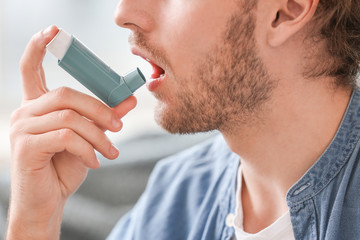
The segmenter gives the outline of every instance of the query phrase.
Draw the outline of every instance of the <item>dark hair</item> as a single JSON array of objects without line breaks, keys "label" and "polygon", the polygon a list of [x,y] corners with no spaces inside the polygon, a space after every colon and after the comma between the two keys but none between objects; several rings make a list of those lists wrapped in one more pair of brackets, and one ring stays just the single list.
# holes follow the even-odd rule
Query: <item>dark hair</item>
[{"label": "dark hair", "polygon": [[318,76],[325,75],[335,77],[337,86],[355,86],[360,67],[360,0],[320,0],[315,16],[315,25],[319,31],[320,36],[320,40],[325,40],[328,53],[331,57],[320,67],[323,69],[317,69],[314,74]]}]

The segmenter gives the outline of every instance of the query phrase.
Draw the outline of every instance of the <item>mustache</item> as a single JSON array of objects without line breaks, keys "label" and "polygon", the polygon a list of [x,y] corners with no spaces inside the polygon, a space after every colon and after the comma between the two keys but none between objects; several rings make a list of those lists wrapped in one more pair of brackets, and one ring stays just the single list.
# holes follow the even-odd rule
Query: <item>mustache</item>
[{"label": "mustache", "polygon": [[148,42],[144,34],[137,32],[131,32],[128,38],[128,41],[130,45],[135,45],[142,49],[149,51],[151,50],[151,46],[149,46]]},{"label": "mustache", "polygon": [[162,68],[165,68],[170,66],[170,62],[166,54],[166,51],[160,48],[162,47],[158,46],[155,46],[149,43],[150,42],[143,33],[137,32],[131,32],[128,38],[128,40],[129,44],[137,47],[141,50],[146,52],[149,59],[154,59],[159,65],[160,63]]}]

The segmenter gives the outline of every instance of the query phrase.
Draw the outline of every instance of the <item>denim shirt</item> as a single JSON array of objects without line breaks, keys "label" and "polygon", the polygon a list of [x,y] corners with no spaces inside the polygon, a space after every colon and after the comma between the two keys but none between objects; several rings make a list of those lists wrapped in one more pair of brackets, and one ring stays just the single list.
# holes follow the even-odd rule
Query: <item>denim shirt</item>
[{"label": "denim shirt", "polygon": [[[226,221],[228,214],[235,213],[236,193],[236,180],[238,167],[240,163],[239,157],[230,151],[221,135],[214,139],[181,153],[159,162],[154,169],[149,179],[146,189],[133,209],[120,220],[107,239],[112,240],[118,239],[125,240],[129,239],[148,240],[180,240],[189,239],[193,240],[230,239],[234,236],[234,229]],[[360,111],[360,91],[355,89],[342,122],[334,138],[323,154],[298,182],[293,185],[288,192],[286,200],[288,204],[295,237],[298,240],[302,239],[351,240],[360,239],[360,165],[359,161]]]}]

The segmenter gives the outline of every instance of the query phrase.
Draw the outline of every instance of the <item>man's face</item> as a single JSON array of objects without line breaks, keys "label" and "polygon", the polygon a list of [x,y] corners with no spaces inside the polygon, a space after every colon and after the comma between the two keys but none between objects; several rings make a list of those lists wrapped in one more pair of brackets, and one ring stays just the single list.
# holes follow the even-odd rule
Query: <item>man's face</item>
[{"label": "man's face", "polygon": [[230,131],[235,125],[242,124],[248,120],[270,96],[270,92],[273,85],[256,53],[256,45],[254,37],[255,21],[248,5],[238,0],[173,0],[161,1],[123,0],[119,5],[116,14],[116,22],[120,25],[131,28],[130,42],[133,53],[141,56],[151,62],[154,67],[153,81],[146,83],[158,100],[158,105],[156,111],[156,120],[164,128],[172,133],[188,133],[209,131],[213,130]]}]

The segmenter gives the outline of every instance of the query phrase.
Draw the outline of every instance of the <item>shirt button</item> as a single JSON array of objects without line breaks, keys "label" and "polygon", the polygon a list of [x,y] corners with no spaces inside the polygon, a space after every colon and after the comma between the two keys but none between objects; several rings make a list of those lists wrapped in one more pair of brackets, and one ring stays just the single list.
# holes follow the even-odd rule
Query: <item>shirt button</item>
[{"label": "shirt button", "polygon": [[228,227],[234,227],[234,225],[235,215],[233,213],[229,213],[226,218],[226,221],[225,222]]}]

